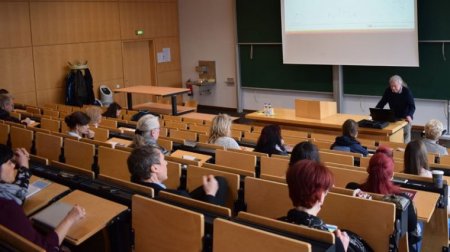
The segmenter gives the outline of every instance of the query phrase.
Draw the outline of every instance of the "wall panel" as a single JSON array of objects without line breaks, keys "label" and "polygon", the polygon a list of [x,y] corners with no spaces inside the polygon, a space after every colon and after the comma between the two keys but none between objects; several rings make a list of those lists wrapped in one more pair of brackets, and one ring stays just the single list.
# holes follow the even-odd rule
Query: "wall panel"
[{"label": "wall panel", "polygon": [[180,62],[180,58],[179,41],[178,37],[167,37],[165,38],[158,38],[154,40],[155,47],[155,51],[158,52],[162,52],[163,48],[170,48],[171,56],[171,61],[169,62],[157,63],[157,72],[163,72],[168,71],[181,70]]},{"label": "wall panel", "polygon": [[0,2],[0,48],[17,47],[31,46],[30,22],[29,13],[29,6],[28,2]]},{"label": "wall panel", "polygon": [[181,87],[181,72],[179,71],[167,71],[169,72],[165,72],[157,73],[158,85],[158,86],[177,87]]},{"label": "wall panel", "polygon": [[35,91],[34,80],[34,74],[32,56],[32,51],[31,47],[25,47],[21,48],[0,49],[0,62],[3,62],[2,67],[0,67],[0,76],[2,77],[1,84],[2,88],[4,88],[8,90],[15,95],[21,93]]},{"label": "wall panel", "polygon": [[[120,2],[120,11],[121,29],[122,39],[146,39],[169,36],[178,36],[178,30],[177,3],[161,3],[139,2]],[[137,29],[144,29],[144,34],[140,36],[136,35],[135,33]]]},{"label": "wall panel", "polygon": [[34,45],[43,45],[67,43],[88,42],[120,39],[120,32],[118,2],[31,2],[31,15],[33,42]]}]

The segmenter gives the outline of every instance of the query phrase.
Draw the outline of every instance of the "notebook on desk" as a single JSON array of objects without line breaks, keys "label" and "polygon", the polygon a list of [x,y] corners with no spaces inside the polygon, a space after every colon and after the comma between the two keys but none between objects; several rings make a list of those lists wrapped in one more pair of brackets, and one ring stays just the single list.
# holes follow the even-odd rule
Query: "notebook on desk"
[{"label": "notebook on desk", "polygon": [[52,182],[41,180],[39,180],[34,182],[29,185],[28,190],[26,196],[26,198],[28,198],[30,197],[41,190],[47,187]]},{"label": "notebook on desk", "polygon": [[54,229],[64,218],[67,214],[73,207],[73,205],[67,203],[61,202],[58,201],[49,206],[31,217],[32,220],[37,222],[46,226]]}]

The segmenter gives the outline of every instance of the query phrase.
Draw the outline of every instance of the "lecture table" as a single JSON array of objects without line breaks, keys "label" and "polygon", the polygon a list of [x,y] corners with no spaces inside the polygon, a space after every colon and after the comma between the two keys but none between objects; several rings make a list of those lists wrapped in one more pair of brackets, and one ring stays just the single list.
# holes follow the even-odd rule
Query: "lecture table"
[{"label": "lecture table", "polygon": [[81,244],[83,242],[99,231],[106,227],[111,220],[123,212],[127,210],[126,206],[94,195],[77,190],[75,190],[58,201],[74,205],[77,204],[86,209],[86,213],[85,217],[73,225],[67,234],[65,240],[72,244],[77,245]]},{"label": "lecture table", "polygon": [[206,162],[212,158],[212,156],[188,151],[181,150],[177,150],[171,154],[170,155],[170,156],[184,159],[191,160],[193,159],[191,158],[195,158],[196,159],[192,161],[197,161],[201,164],[205,163]]},{"label": "lecture table", "polygon": [[[190,112],[192,113],[183,114],[181,117],[185,118],[202,120],[212,122],[212,120],[218,115],[216,114],[210,114],[204,113]],[[231,116],[230,117],[232,121],[239,119],[239,117],[235,117]]]},{"label": "lecture table", "polygon": [[[342,114],[337,114],[321,119],[313,119],[297,117],[294,109],[278,108],[274,108],[274,116],[267,116],[261,111],[250,113],[245,116],[248,119],[254,120],[258,124],[271,124],[275,123],[281,125],[290,126],[294,126],[296,129],[311,132],[328,134],[341,135],[342,133],[342,124],[348,119],[352,119],[357,122],[364,119],[369,119],[369,116],[364,115]],[[360,126],[358,137],[366,139],[371,139],[381,141],[404,142],[403,135],[403,128],[407,125],[406,121],[396,121],[398,122],[389,123],[389,125],[383,129],[364,128]]]},{"label": "lecture table", "polygon": [[30,185],[35,182],[41,180],[51,184],[44,188],[27,198],[24,203],[23,208],[26,215],[29,216],[33,214],[45,206],[57,197],[69,191],[71,189],[66,186],[32,175],[29,182]]},{"label": "lecture table", "polygon": [[184,88],[163,87],[153,86],[133,86],[124,88],[114,89],[114,93],[126,93],[127,97],[127,105],[128,109],[145,109],[147,108],[157,110],[154,112],[162,112],[166,110],[166,104],[160,104],[151,102],[137,105],[133,106],[132,99],[132,94],[143,94],[164,97],[171,96],[171,111],[172,115],[176,115],[193,111],[196,109],[182,106],[177,106],[177,96],[188,92],[191,90]]}]

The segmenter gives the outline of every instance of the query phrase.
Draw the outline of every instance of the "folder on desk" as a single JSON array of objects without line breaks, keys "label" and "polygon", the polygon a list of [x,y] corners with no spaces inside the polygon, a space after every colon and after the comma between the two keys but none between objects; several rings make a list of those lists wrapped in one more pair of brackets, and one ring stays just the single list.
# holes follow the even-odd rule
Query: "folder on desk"
[{"label": "folder on desk", "polygon": [[73,207],[73,205],[67,203],[61,202],[58,201],[39,212],[31,217],[32,220],[44,225],[48,227],[50,227],[54,229],[64,218],[67,214]]}]

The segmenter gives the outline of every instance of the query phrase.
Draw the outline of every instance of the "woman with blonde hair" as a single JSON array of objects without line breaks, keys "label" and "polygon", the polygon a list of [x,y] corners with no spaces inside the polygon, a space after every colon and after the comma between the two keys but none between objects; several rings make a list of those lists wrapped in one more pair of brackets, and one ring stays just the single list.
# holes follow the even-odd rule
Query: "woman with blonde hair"
[{"label": "woman with blonde hair", "polygon": [[90,120],[90,124],[94,126],[96,128],[98,127],[102,119],[102,110],[100,107],[96,106],[90,106],[85,109],[85,113],[89,116]]},{"label": "woman with blonde hair", "polygon": [[239,145],[231,136],[231,127],[232,121],[230,117],[226,114],[219,114],[213,119],[209,135],[208,143],[224,146],[225,148],[234,149],[241,149]]}]

